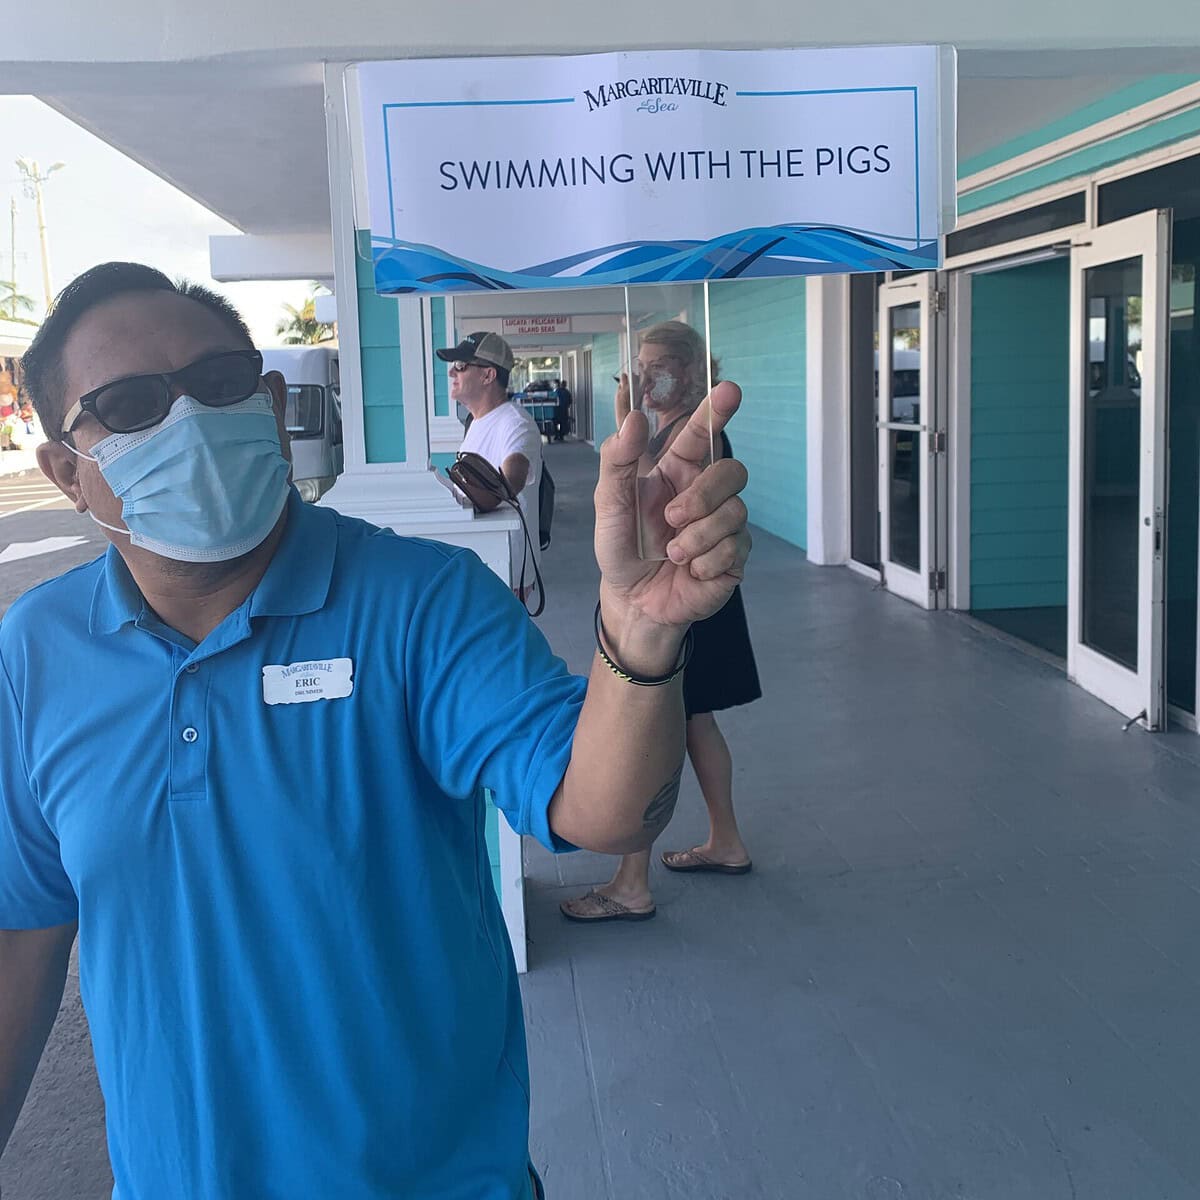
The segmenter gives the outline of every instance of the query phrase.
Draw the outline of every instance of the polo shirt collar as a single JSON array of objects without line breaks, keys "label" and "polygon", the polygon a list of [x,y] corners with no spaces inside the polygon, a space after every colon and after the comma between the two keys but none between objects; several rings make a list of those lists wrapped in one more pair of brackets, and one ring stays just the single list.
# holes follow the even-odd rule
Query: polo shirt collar
[{"label": "polo shirt collar", "polygon": [[[282,538],[264,576],[249,599],[249,616],[295,616],[318,611],[325,605],[331,582],[337,542],[336,517],[332,510],[316,508],[303,502],[293,487],[287,501],[288,518]],[[145,601],[119,553],[110,544],[93,594],[89,625],[91,634],[112,634],[139,619],[146,610]]]},{"label": "polo shirt collar", "polygon": [[297,491],[291,488],[287,504],[288,517],[282,538],[262,580],[250,598],[249,616],[296,616],[316,612],[323,608],[330,589],[337,544],[337,517],[333,510],[314,506],[301,500]]},{"label": "polo shirt collar", "polygon": [[123,559],[114,546],[110,544],[105,553],[101,570],[93,594],[89,625],[90,634],[114,634],[125,625],[135,623],[145,610],[145,602]]}]

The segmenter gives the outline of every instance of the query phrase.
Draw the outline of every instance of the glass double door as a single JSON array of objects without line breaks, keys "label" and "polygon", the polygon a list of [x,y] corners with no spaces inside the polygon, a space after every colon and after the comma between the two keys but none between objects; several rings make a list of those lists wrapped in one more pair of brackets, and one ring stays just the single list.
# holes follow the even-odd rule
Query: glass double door
[{"label": "glass double door", "polygon": [[[1150,730],[1164,729],[1168,715],[1165,684],[1169,349],[1171,324],[1172,213],[1168,210],[1148,211],[1089,230],[1071,246],[1068,505],[1067,671],[1073,681]],[[880,284],[876,344],[880,571],[885,588],[925,608],[944,607],[948,541],[946,425],[949,369],[941,352],[950,346],[937,275],[928,272]],[[1197,453],[1196,447],[1176,446],[1176,454]]]},{"label": "glass double door", "polygon": [[876,363],[878,391],[879,539],[882,582],[889,590],[925,608],[936,608],[944,591],[943,521],[939,521],[939,502],[943,495],[945,428],[939,424],[937,374],[937,275],[924,272],[880,285]]},{"label": "glass double door", "polygon": [[1171,216],[1169,210],[1146,212],[1096,229],[1072,249],[1070,475],[1068,578],[1068,672],[1071,678],[1128,717],[1155,731],[1167,721],[1164,679],[1168,358]]}]

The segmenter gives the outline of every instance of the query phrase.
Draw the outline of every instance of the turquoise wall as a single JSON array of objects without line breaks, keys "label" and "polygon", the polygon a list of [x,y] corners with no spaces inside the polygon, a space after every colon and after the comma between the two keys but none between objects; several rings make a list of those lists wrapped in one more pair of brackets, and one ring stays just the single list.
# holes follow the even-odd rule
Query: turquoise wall
[{"label": "turquoise wall", "polygon": [[1165,74],[1145,78],[1111,93],[1046,125],[1027,132],[973,157],[959,161],[958,176],[964,178],[1052,142],[1079,132],[1094,124],[1118,115],[1134,107],[1147,103],[1200,80],[1200,76],[1192,74]]},{"label": "turquoise wall", "polygon": [[[1088,174],[1124,160],[1193,136],[1200,132],[1200,106],[1063,156],[1043,165],[961,195],[958,199],[958,213],[964,215],[1049,185]],[[987,161],[984,155],[980,157],[977,161]]]},{"label": "turquoise wall", "polygon": [[1069,401],[1069,263],[1064,259],[974,277],[972,284],[971,335],[971,608],[975,610],[1059,606],[1067,604]]},{"label": "turquoise wall", "polygon": [[[743,391],[743,404],[728,430],[736,455],[746,464],[751,479],[743,495],[753,523],[803,549],[806,545],[807,496],[806,491],[806,367],[805,278],[779,280],[726,282],[709,286],[712,350],[720,361],[721,376],[739,383]],[[703,328],[703,310],[701,306],[696,328]]]},{"label": "turquoise wall", "polygon": [[374,284],[369,232],[360,231],[358,235],[359,252],[356,260],[361,371],[364,402],[364,433],[367,463],[405,462],[402,376],[401,371],[399,315],[397,301],[377,295]]},{"label": "turquoise wall", "polygon": [[[434,416],[450,416],[449,378],[446,364],[434,356],[433,361],[433,376]],[[452,344],[447,334],[446,309],[446,300],[441,297],[435,297],[430,300],[431,314],[431,324],[430,335],[434,349],[446,347]]]},{"label": "turquoise wall", "polygon": [[621,335],[614,333],[598,335],[593,338],[592,351],[592,382],[594,443],[597,449],[604,440],[616,431],[613,400],[616,388],[613,378],[619,371],[621,363]]}]

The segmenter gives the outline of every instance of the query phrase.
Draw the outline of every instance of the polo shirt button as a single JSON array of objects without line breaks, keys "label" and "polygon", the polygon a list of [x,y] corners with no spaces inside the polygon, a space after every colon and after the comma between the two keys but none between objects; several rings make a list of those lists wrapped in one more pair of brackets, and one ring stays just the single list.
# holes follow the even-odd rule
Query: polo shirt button
[{"label": "polo shirt button", "polygon": [[190,744],[196,742],[199,736],[198,731],[193,727],[187,727],[182,732],[182,738],[184,742]]},{"label": "polo shirt button", "polygon": [[184,669],[187,674],[195,674],[199,669],[199,663],[189,663]]}]

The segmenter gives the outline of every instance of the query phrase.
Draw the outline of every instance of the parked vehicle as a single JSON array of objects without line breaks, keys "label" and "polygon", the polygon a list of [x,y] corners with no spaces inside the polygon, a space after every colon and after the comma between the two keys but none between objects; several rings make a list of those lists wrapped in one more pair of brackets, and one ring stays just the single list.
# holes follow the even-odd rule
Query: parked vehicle
[{"label": "parked vehicle", "polygon": [[302,499],[313,503],[330,489],[343,469],[344,459],[340,396],[338,351],[336,347],[298,346],[263,350],[264,371],[279,371],[287,384],[286,424],[291,440],[293,460],[293,480]]}]

